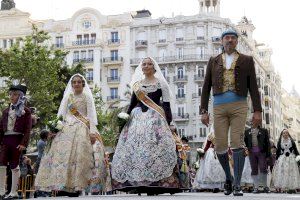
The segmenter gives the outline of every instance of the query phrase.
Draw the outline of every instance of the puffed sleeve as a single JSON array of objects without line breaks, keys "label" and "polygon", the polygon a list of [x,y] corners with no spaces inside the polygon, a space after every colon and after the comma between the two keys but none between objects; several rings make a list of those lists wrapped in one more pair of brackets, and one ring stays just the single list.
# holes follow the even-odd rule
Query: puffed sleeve
[{"label": "puffed sleeve", "polygon": [[130,116],[131,111],[135,108],[138,102],[138,100],[134,92],[133,91],[131,98],[130,104],[128,110],[127,109],[127,114],[129,114]]},{"label": "puffed sleeve", "polygon": [[95,108],[95,106],[92,102],[92,99],[90,98],[94,98],[87,95],[86,94],[87,108],[87,117],[89,121],[90,125],[90,134],[99,134],[99,132],[96,126],[97,124],[97,116]]},{"label": "puffed sleeve", "polygon": [[172,115],[170,103],[170,93],[169,88],[165,83],[161,83],[162,96],[163,104],[162,106],[165,112],[166,118],[167,121],[169,125],[170,125],[170,124],[172,120]]}]

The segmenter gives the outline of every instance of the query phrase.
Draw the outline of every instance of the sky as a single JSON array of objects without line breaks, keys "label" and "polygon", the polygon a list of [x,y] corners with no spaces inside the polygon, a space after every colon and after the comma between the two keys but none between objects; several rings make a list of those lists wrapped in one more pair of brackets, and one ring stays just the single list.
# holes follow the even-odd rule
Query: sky
[{"label": "sky", "polygon": [[[300,0],[221,0],[221,17],[228,18],[235,24],[240,20],[242,16],[246,16],[253,23],[256,28],[254,32],[254,37],[257,42],[266,44],[273,49],[272,61],[276,72],[278,72],[282,78],[282,87],[290,91],[294,85],[299,94],[300,92],[300,62],[297,61],[297,58],[300,54],[298,47],[300,47],[300,40],[298,35],[300,27],[299,18],[300,20]],[[78,10],[85,7],[91,7],[97,9],[102,15],[114,15],[121,14],[125,12],[147,9],[151,12],[153,18],[163,17],[170,17],[178,15],[186,15],[186,16],[198,14],[199,11],[198,0],[107,0],[15,0],[16,6],[19,10],[25,11],[31,13],[31,18],[36,20],[49,19],[54,19],[56,20],[70,18]]]}]

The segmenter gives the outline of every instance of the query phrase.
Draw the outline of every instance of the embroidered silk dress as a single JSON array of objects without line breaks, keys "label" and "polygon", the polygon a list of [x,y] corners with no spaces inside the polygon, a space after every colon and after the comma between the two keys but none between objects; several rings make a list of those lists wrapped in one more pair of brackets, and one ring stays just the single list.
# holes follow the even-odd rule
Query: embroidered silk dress
[{"label": "embroidered silk dress", "polygon": [[[94,169],[93,147],[92,147],[89,134],[98,132],[94,124],[90,121],[90,131],[82,122],[78,120],[70,113],[69,109],[67,109],[67,113],[64,117],[64,127],[55,137],[52,142],[50,149],[45,154],[41,161],[40,167],[35,181],[36,189],[43,191],[53,191],[51,190],[71,192],[81,191],[87,188],[89,180],[92,178],[92,169]],[[72,101],[75,108],[85,117],[89,119],[90,108],[91,102],[88,96],[83,93],[83,94],[70,96],[68,101]],[[104,162],[98,161],[98,165],[104,165]],[[99,169],[105,169],[105,167],[98,166]]]},{"label": "embroidered silk dress", "polygon": [[[128,111],[130,115],[130,119],[121,132],[112,163],[112,171],[113,185],[114,189],[126,191],[133,190],[138,193],[144,192],[157,194],[166,192],[170,193],[174,193],[178,191],[180,186],[178,176],[175,175],[174,170],[177,165],[177,158],[175,141],[168,126],[172,119],[170,104],[170,96],[166,86],[157,81],[157,83],[148,85],[141,82],[141,90],[145,92],[156,104],[162,106],[166,116],[166,120],[159,113],[143,104],[134,93]],[[163,102],[161,104],[161,97]]]}]

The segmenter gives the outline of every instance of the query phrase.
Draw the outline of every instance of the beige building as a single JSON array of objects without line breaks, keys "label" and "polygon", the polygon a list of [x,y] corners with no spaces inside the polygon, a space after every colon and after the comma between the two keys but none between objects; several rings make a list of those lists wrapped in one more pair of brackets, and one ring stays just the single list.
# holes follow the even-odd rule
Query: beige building
[{"label": "beige building", "polygon": [[[281,115],[281,83],[280,76],[275,72],[271,60],[272,50],[256,42],[252,35],[255,28],[251,21],[244,17],[236,26],[229,19],[220,17],[220,0],[199,0],[199,14],[191,16],[177,16],[170,18],[164,18],[152,19],[150,11],[144,10],[116,15],[105,16],[95,9],[89,8],[82,8],[67,19],[58,21],[52,20],[34,21],[30,19],[30,14],[16,9],[5,11],[0,11],[0,48],[9,48],[18,37],[23,37],[31,33],[31,24],[36,24],[39,28],[48,31],[51,37],[50,43],[56,47],[68,50],[67,63],[70,65],[83,62],[87,70],[86,76],[91,87],[98,86],[102,88],[104,100],[108,102],[115,100],[125,100],[124,93],[136,66],[143,57],[151,56],[158,62],[164,75],[169,83],[174,95],[172,107],[174,121],[181,136],[187,136],[191,142],[191,146],[195,148],[202,145],[209,131],[200,121],[199,108],[206,66],[210,56],[217,55],[222,51],[221,47],[220,36],[223,31],[229,28],[237,29],[239,37],[238,51],[254,57],[258,83],[260,89],[263,107],[263,126],[268,128],[273,138],[277,136],[282,128]],[[249,109],[249,120],[251,115]],[[269,98],[274,96],[277,98]],[[211,110],[211,103],[209,109]]]},{"label": "beige building", "polygon": [[289,132],[294,139],[296,140],[296,144],[298,145],[298,150],[300,147],[300,97],[298,93],[296,91],[294,87],[290,93],[285,90],[283,90],[282,97],[282,101],[281,105],[282,109],[282,120],[283,126],[284,128],[289,130]]}]

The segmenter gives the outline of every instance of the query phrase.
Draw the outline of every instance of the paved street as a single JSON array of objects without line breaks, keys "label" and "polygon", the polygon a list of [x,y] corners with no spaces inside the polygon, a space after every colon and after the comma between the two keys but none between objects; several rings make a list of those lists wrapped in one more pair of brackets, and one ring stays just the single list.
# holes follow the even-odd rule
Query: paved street
[{"label": "paved street", "polygon": [[[267,199],[274,200],[300,200],[300,194],[272,194],[274,193],[268,194],[246,194],[245,193],[243,197],[240,197],[226,196],[221,193],[216,194],[208,193],[180,193],[182,194],[168,195],[150,196],[142,195],[142,196],[127,194],[121,195],[99,196],[87,196],[76,198],[74,199],[91,199],[112,200],[132,200],[137,199],[135,200],[141,199],[145,200],[149,199],[154,200],[239,200],[237,199],[242,200],[240,199],[247,200],[269,200]],[[53,199],[67,199],[67,197],[58,197],[56,198],[50,198]]]}]

